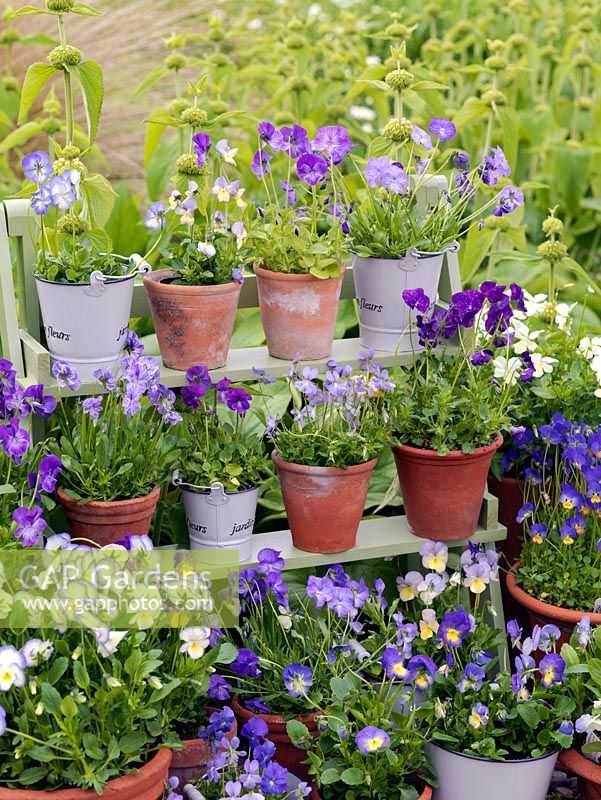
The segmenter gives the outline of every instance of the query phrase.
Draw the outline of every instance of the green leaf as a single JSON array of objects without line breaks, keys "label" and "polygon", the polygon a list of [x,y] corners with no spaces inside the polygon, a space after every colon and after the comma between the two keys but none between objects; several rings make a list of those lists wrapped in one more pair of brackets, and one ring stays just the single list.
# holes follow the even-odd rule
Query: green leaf
[{"label": "green leaf", "polygon": [[378,80],[360,80],[356,83],[366,86],[380,90],[390,91],[391,87],[384,81]]},{"label": "green leaf", "polygon": [[375,157],[380,157],[388,154],[392,147],[392,142],[382,136],[376,136],[371,142],[369,148],[369,155]]},{"label": "green leaf", "polygon": [[28,67],[21,92],[20,104],[18,118],[18,124],[22,124],[25,120],[30,109],[41,90],[50,78],[57,72],[56,68],[48,64],[41,62],[36,62]]},{"label": "green leaf", "polygon": [[592,679],[597,685],[601,687],[601,659],[594,658],[589,661],[589,669]]},{"label": "green leaf", "polygon": [[86,4],[75,2],[72,7],[72,12],[80,15],[91,16],[99,16],[103,13]]},{"label": "green leaf", "polygon": [[134,253],[141,253],[145,250],[148,239],[146,230],[142,224],[142,215],[134,198],[132,191],[126,183],[121,182],[116,185],[116,198],[110,217],[104,229],[112,241],[112,249],[121,255],[128,256]]},{"label": "green leaf", "polygon": [[84,690],[88,689],[90,685],[90,678],[87,670],[84,664],[79,661],[75,661],[73,666],[73,670],[74,678],[76,685],[80,688]]},{"label": "green leaf", "polygon": [[324,770],[321,774],[320,779],[320,783],[323,785],[327,785],[332,784],[338,782],[341,778],[341,774],[337,769],[333,768],[329,768]]},{"label": "green leaf", "polygon": [[60,704],[60,709],[64,716],[68,718],[73,718],[77,716],[78,712],[78,706],[76,702],[72,696],[68,695],[63,698]]},{"label": "green leaf", "polygon": [[20,785],[24,785],[26,786],[35,784],[47,777],[47,767],[39,767],[29,768],[20,773],[18,779]]},{"label": "green leaf", "polygon": [[487,104],[476,98],[470,97],[458,111],[453,116],[453,121],[459,131],[469,124],[485,116],[489,111]]},{"label": "green leaf", "polygon": [[498,234],[498,229],[493,229],[485,227],[482,231],[478,231],[477,228],[472,228],[469,232],[465,244],[460,251],[460,258],[462,282],[466,284],[474,277],[492,246]]},{"label": "green leaf", "polygon": [[517,165],[519,133],[519,118],[516,110],[508,106],[500,106],[497,110],[498,117],[503,131],[503,151],[512,170],[515,170]]},{"label": "green leaf", "polygon": [[13,19],[24,16],[36,15],[45,14],[50,14],[53,12],[50,12],[45,9],[41,9],[31,6],[25,6],[21,8],[13,11],[5,19]]},{"label": "green leaf", "polygon": [[432,81],[426,80],[422,80],[412,84],[411,88],[413,91],[432,90],[441,90],[445,91],[449,88],[445,85]]},{"label": "green leaf", "polygon": [[81,86],[88,127],[89,147],[93,144],[95,140],[103,101],[104,92],[102,70],[95,61],[89,60],[78,65],[67,67],[69,73],[75,77]]},{"label": "green leaf", "polygon": [[345,769],[340,775],[341,781],[350,786],[355,786],[359,785],[363,782],[365,778],[365,774],[363,770],[359,768],[355,767]]},{"label": "green leaf", "polygon": [[102,229],[110,217],[114,203],[115,197],[115,193],[111,185],[103,176],[97,174],[86,178],[81,181],[84,211],[93,228],[98,228]]},{"label": "green leaf", "polygon": [[58,691],[54,687],[47,683],[43,683],[41,689],[41,699],[45,708],[49,713],[57,715],[61,713],[61,697]]},{"label": "green leaf", "polygon": [[178,138],[176,135],[169,138],[163,138],[157,147],[155,152],[147,168],[147,183],[148,193],[151,200],[155,201],[159,199],[163,193],[173,174],[175,167],[175,163],[180,153]]},{"label": "green leaf", "polygon": [[168,70],[163,66],[158,66],[151,70],[138,86],[135,91],[133,97],[134,99],[138,97],[162,78],[168,74]]},{"label": "green leaf", "polygon": [[298,720],[292,719],[287,722],[286,727],[287,733],[294,745],[298,747],[304,742],[311,738],[309,730],[305,725]]},{"label": "green leaf", "polygon": [[4,153],[22,145],[29,140],[40,133],[43,130],[38,122],[30,121],[10,132],[0,144],[0,154]]},{"label": "green leaf", "polygon": [[140,731],[127,734],[119,739],[119,745],[122,752],[126,754],[139,753],[146,743],[146,734]]}]

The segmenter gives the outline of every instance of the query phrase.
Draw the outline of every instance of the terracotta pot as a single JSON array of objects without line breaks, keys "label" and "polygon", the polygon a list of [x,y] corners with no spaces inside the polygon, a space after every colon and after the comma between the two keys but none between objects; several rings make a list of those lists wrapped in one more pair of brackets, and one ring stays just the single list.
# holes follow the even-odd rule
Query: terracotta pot
[{"label": "terracotta pot", "polygon": [[515,572],[519,565],[515,565],[507,574],[506,582],[507,588],[512,597],[523,607],[527,610],[532,626],[537,624],[542,626],[546,624],[555,624],[562,632],[559,641],[559,645],[569,642],[574,629],[584,616],[589,616],[592,626],[601,626],[601,613],[596,613],[566,609],[543,602],[531,596],[518,586],[515,576]]},{"label": "terracotta pot", "polygon": [[586,758],[575,749],[563,750],[559,757],[559,763],[561,767],[578,776],[578,781],[581,800],[601,800],[601,765],[596,764]]},{"label": "terracotta pot", "polygon": [[[274,760],[295,775],[304,780],[308,779],[308,766],[303,763],[308,757],[306,751],[295,747],[292,743],[286,731],[286,719],[280,715],[255,713],[245,708],[238,697],[232,697],[231,706],[236,716],[240,728],[253,717],[258,717],[265,721],[268,727],[267,738],[275,744],[275,751]],[[306,726],[314,737],[318,737],[318,731],[316,719],[318,715],[316,712],[303,716],[299,716],[295,718]]]},{"label": "terracotta pot", "polygon": [[476,449],[471,455],[455,450],[441,457],[434,451],[402,444],[392,447],[398,473],[404,508],[408,524],[414,534],[423,538],[439,541],[454,541],[468,538],[476,529],[483,499],[487,476],[494,453],[502,445],[503,437],[498,432],[493,443]]},{"label": "terracotta pot", "polygon": [[330,356],[345,265],[342,265],[339,278],[319,279],[309,274],[287,274],[270,271],[258,266],[254,267],[256,277],[261,317],[270,356],[291,361],[298,353],[303,361],[325,358]]},{"label": "terracotta pot", "polygon": [[167,777],[172,754],[170,750],[165,749],[158,752],[148,763],[125,776],[109,781],[99,796],[94,790],[84,790],[77,788],[49,791],[39,791],[28,789],[13,789],[0,787],[0,800],[96,800],[100,797],[109,800],[157,800],[163,796],[164,786]]},{"label": "terracotta pot", "polygon": [[136,535],[148,535],[152,518],[160,496],[160,486],[157,485],[150,493],[144,496],[127,500],[105,501],[92,501],[81,502],[70,497],[61,485],[57,487],[57,495],[66,516],[70,533],[73,538],[87,538],[102,546],[113,543],[122,538],[128,533]]},{"label": "terracotta pot", "polygon": [[[182,741],[183,750],[174,750],[168,775],[178,778],[182,787],[201,778],[205,775],[207,762],[214,756],[206,740],[197,738]],[[234,721],[232,730],[225,737],[230,740],[237,735],[237,725]]]},{"label": "terracotta pot", "polygon": [[[431,800],[432,796],[432,788],[426,785],[423,791],[418,800]],[[322,800],[322,799],[315,784],[313,784],[311,794],[310,796],[311,800]]]},{"label": "terracotta pot", "polygon": [[148,294],[151,312],[164,365],[172,369],[184,371],[194,365],[204,365],[211,370],[225,365],[232,336],[240,291],[240,283],[234,282],[212,286],[187,286],[166,282],[178,273],[165,269],[151,272],[144,276],[144,284]]},{"label": "terracotta pot", "polygon": [[371,477],[377,461],[377,457],[363,464],[346,468],[328,467],[314,467],[287,462],[274,452],[272,456],[277,468],[285,506],[294,546],[303,551],[318,553],[332,553],[343,552],[355,546],[358,527],[363,514]]}]

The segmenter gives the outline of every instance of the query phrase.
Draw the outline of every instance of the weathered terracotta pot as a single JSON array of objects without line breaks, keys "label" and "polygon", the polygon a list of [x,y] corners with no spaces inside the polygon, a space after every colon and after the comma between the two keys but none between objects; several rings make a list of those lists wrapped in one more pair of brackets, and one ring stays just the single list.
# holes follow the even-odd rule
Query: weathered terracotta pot
[{"label": "weathered terracotta pot", "polygon": [[515,572],[519,565],[515,565],[507,574],[506,585],[511,596],[523,607],[527,610],[532,625],[555,624],[562,632],[558,646],[568,643],[574,629],[584,616],[589,616],[592,626],[601,626],[601,613],[596,613],[566,609],[543,602],[531,596],[518,586],[515,576]]},{"label": "weathered terracotta pot", "polygon": [[97,800],[102,797],[108,800],[157,800],[163,797],[164,785],[167,778],[172,754],[170,750],[165,749],[158,752],[147,764],[125,776],[109,781],[99,796],[94,790],[84,790],[77,788],[49,791],[39,791],[28,789],[13,789],[0,787],[0,800]]},{"label": "weathered terracotta pot", "polygon": [[570,772],[578,776],[578,782],[581,800],[601,800],[601,765],[596,764],[586,758],[575,749],[563,750],[559,757],[559,765]]},{"label": "weathered terracotta pot", "polygon": [[[431,800],[432,796],[432,788],[426,785],[423,791],[418,800]],[[321,796],[315,784],[313,784],[311,794],[310,796],[311,800],[322,800]]]},{"label": "weathered terracotta pot", "polygon": [[212,286],[194,286],[178,285],[168,281],[178,273],[165,269],[151,272],[144,276],[144,284],[148,294],[150,307],[163,362],[166,367],[184,371],[193,366],[201,364],[211,369],[225,366],[232,336],[240,291],[240,283],[234,282]]},{"label": "weathered terracotta pot", "polygon": [[497,434],[493,443],[476,449],[471,455],[458,451],[452,451],[442,457],[432,450],[422,449],[403,444],[392,447],[396,464],[407,522],[412,532],[419,537],[440,541],[453,541],[467,538],[476,530],[488,473],[493,456],[504,440],[501,434]]},{"label": "weathered terracotta pot", "polygon": [[261,317],[270,356],[291,361],[297,354],[304,361],[325,358],[330,356],[345,265],[341,267],[340,277],[319,279],[309,274],[289,274],[274,272],[255,265],[254,270],[256,275]]},{"label": "weathered terracotta pot", "polygon": [[[308,766],[303,763],[307,758],[307,752],[294,746],[287,733],[285,719],[282,715],[255,713],[245,708],[238,697],[232,697],[231,706],[235,714],[240,728],[253,717],[259,717],[268,725],[268,731],[267,738],[275,744],[274,760],[290,772],[304,780],[308,778]],[[319,714],[314,713],[294,718],[305,725],[314,737],[318,736],[317,718]]]},{"label": "weathered terracotta pot", "polygon": [[88,501],[83,503],[72,498],[67,494],[62,486],[57,487],[58,498],[66,516],[70,533],[73,538],[87,538],[102,546],[116,542],[127,534],[142,535],[148,534],[153,515],[155,512],[160,495],[160,486],[157,485],[150,493],[144,496],[127,500],[105,501]]},{"label": "weathered terracotta pot", "polygon": [[285,461],[275,451],[272,456],[277,468],[285,507],[294,546],[305,551],[317,553],[332,553],[343,552],[355,546],[358,527],[363,514],[371,477],[377,461],[377,457],[363,464],[346,468],[306,466]]},{"label": "weathered terracotta pot", "polygon": [[[180,787],[201,778],[205,775],[207,763],[214,755],[206,741],[202,739],[197,738],[182,741],[183,750],[174,750],[168,775],[179,778]],[[237,725],[234,721],[232,730],[225,737],[230,740],[237,735]]]}]

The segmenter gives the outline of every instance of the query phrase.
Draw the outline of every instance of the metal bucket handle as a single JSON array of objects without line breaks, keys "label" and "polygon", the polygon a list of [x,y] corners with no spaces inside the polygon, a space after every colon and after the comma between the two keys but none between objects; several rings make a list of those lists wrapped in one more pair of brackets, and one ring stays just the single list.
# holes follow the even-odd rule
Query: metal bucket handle
[{"label": "metal bucket handle", "polygon": [[90,276],[90,283],[83,290],[86,295],[93,297],[98,297],[104,295],[107,289],[107,285],[112,281],[118,281],[151,271],[151,266],[138,254],[132,254],[128,260],[130,271],[124,275],[120,276],[109,276],[105,275],[99,270],[94,270]]},{"label": "metal bucket handle", "polygon": [[204,493],[209,492],[206,501],[209,505],[218,506],[223,506],[228,504],[230,499],[226,493],[224,485],[219,482],[215,482],[209,486],[199,486],[182,481],[179,476],[179,469],[175,469],[172,475],[172,483],[176,486],[182,488],[188,487],[193,490],[200,490]]}]

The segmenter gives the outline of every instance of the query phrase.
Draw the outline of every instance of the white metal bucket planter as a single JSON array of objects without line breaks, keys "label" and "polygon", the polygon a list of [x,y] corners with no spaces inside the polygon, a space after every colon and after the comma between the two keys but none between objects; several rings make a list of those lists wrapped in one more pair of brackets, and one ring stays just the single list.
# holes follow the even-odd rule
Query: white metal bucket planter
[{"label": "white metal bucket planter", "polygon": [[353,275],[359,316],[361,344],[382,352],[406,352],[419,349],[417,337],[414,332],[415,314],[403,301],[402,292],[407,289],[422,288],[432,301],[436,298],[444,259],[447,252],[457,252],[459,244],[454,243],[439,253],[424,253],[414,249],[409,249],[403,258],[366,258],[355,255],[353,261]]},{"label": "white metal bucket planter", "polygon": [[186,520],[190,539],[190,550],[238,550],[240,562],[250,560],[252,555],[251,542],[259,493],[259,488],[252,488],[235,492],[226,492],[224,486],[219,482],[214,483],[209,487],[202,487],[180,481],[178,469],[173,474],[172,482],[181,488]]},{"label": "white metal bucket planter", "polygon": [[467,798],[484,797],[488,800],[545,800],[558,756],[558,752],[536,759],[528,759],[499,762],[471,756],[445,749],[433,743],[426,746],[438,779],[438,788],[433,791],[433,800],[467,800]]},{"label": "white metal bucket planter", "polygon": [[92,272],[89,284],[68,284],[35,277],[45,334],[52,363],[62,359],[75,366],[83,383],[93,382],[93,372],[100,368],[113,368],[126,341],[130,317],[135,275],[149,271],[150,267],[138,254],[127,259],[117,258],[123,265],[123,277],[106,276],[99,270]]}]

